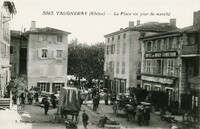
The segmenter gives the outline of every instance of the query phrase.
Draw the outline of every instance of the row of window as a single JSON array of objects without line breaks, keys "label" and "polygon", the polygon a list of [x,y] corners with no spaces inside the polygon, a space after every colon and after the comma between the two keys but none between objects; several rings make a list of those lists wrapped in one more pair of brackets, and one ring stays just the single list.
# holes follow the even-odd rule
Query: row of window
[{"label": "row of window", "polygon": [[44,59],[51,58],[60,59],[64,59],[65,58],[64,51],[65,50],[50,50],[45,48],[43,49],[38,49],[38,58]]},{"label": "row of window", "polygon": [[[108,62],[106,64],[106,71],[114,72],[114,62],[112,61]],[[126,66],[124,61],[123,60],[122,65],[121,74],[125,74],[125,68]],[[116,62],[116,73],[120,73],[119,66],[120,68],[120,62]]]},{"label": "row of window", "polygon": [[146,48],[145,50],[149,52],[152,51],[157,51],[172,50],[178,48],[180,43],[179,44],[179,39],[175,38],[163,38],[165,39],[160,39],[149,41],[145,43],[145,48]]},{"label": "row of window", "polygon": [[10,54],[9,50],[9,46],[8,46],[2,42],[0,42],[0,44],[1,50],[0,48],[1,52],[1,58],[4,59],[9,59],[9,52]]},{"label": "row of window", "polygon": [[[50,92],[50,87],[50,83],[48,82],[39,82],[38,84],[37,82],[37,86],[40,88],[40,92],[41,91],[44,92],[42,91],[46,92]],[[51,87],[52,90],[51,91],[54,92],[60,91],[61,87],[64,87],[64,83],[52,83],[52,89]]]},{"label": "row of window", "polygon": [[144,61],[144,71],[142,72],[151,74],[166,75],[177,75],[178,70],[176,68],[175,59],[160,59],[148,60],[148,59]]},{"label": "row of window", "polygon": [[44,42],[54,43],[58,42],[62,43],[63,41],[63,36],[59,35],[55,36],[51,35],[39,35],[38,38],[38,42],[41,42],[39,43]]},{"label": "row of window", "polygon": [[[107,45],[106,50],[107,48],[106,52],[107,50],[107,54],[115,54],[115,45],[113,44],[111,45]],[[123,43],[122,52],[122,54],[125,54],[126,52],[126,43]],[[117,54],[120,54],[120,43],[117,43]]]},{"label": "row of window", "polygon": [[116,37],[118,41],[122,38],[121,37],[124,39],[126,39],[126,33],[125,33],[122,35],[118,34],[120,35],[109,37],[111,38],[107,38],[107,39],[108,44],[110,41],[114,41],[115,39],[115,37]]}]

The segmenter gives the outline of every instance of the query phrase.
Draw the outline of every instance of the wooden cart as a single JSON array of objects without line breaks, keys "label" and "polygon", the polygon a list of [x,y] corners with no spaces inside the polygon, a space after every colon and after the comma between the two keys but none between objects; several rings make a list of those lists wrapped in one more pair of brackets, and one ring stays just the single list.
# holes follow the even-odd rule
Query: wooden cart
[{"label": "wooden cart", "polygon": [[75,88],[67,87],[63,87],[62,89],[61,87],[59,98],[59,105],[55,114],[55,120],[58,122],[65,122],[66,128],[70,127],[71,128],[75,128],[79,121],[79,112],[81,108],[80,101],[80,93],[81,91]]}]

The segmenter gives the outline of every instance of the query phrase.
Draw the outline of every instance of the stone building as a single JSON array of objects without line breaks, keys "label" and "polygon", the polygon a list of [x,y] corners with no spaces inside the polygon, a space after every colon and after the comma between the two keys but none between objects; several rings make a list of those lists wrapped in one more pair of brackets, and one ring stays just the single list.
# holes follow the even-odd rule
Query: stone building
[{"label": "stone building", "polygon": [[[25,54],[27,50],[27,58],[26,65],[24,62],[24,72],[28,71],[27,72],[28,82],[28,89],[32,88],[33,87],[38,87],[42,93],[49,94],[60,90],[61,87],[67,85],[67,73],[68,51],[68,35],[71,33],[60,30],[48,27],[42,28],[36,28],[36,22],[32,20],[30,31],[23,33],[22,45],[28,49],[23,51]],[[24,41],[24,46],[23,44]]]},{"label": "stone building", "polygon": [[19,63],[20,59],[20,53],[21,37],[21,33],[22,32],[18,31],[11,30],[11,36],[10,51],[10,64],[12,67],[10,68],[11,72],[11,78],[16,78],[19,74],[20,73],[19,69],[20,61]]},{"label": "stone building", "polygon": [[154,35],[142,37],[140,38],[142,46],[142,57],[141,78],[141,82],[142,88],[151,91],[161,91],[166,93],[168,98],[167,101],[167,105],[171,106],[176,103],[179,108],[191,109],[195,106],[199,106],[199,93],[200,95],[199,76],[200,70],[199,63],[200,59],[199,57],[200,51],[199,49],[200,45],[199,40],[200,42],[200,11],[196,11],[198,12],[194,12],[194,25],[172,31]]},{"label": "stone building", "polygon": [[10,21],[12,18],[15,13],[16,15],[16,9],[14,3],[9,1],[1,1],[0,4],[0,98],[5,96],[6,86],[9,84],[10,80],[10,52],[9,54],[10,46]]},{"label": "stone building", "polygon": [[118,93],[124,93],[128,92],[127,88],[132,87],[140,87],[140,83],[141,74],[140,70],[141,62],[141,47],[138,39],[142,36],[146,36],[176,29],[176,20],[171,18],[170,23],[149,22],[142,24],[141,25],[139,19],[136,26],[134,26],[134,22],[129,22],[129,27],[122,29],[122,28],[118,31],[105,35],[105,41],[106,45],[105,52],[104,74],[104,84],[105,88],[108,88],[108,91],[115,91]]}]

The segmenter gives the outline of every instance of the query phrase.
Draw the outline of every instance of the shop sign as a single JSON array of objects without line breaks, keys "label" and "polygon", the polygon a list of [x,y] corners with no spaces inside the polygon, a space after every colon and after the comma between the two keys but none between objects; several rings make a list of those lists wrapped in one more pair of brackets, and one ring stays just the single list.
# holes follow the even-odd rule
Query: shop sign
[{"label": "shop sign", "polygon": [[171,51],[169,52],[149,52],[145,53],[144,57],[145,55],[145,58],[176,58],[178,56],[178,52],[176,51]]}]

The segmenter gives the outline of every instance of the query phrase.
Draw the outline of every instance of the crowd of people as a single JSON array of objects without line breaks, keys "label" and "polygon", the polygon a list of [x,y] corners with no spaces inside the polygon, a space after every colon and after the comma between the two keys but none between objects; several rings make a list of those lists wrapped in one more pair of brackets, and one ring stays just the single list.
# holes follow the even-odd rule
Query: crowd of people
[{"label": "crowd of people", "polygon": [[[52,106],[52,108],[56,108],[57,107],[57,103],[55,94],[51,94],[50,96],[50,100],[49,97],[46,95],[44,95],[40,103],[39,100],[39,93],[31,89],[30,90],[26,92],[22,92],[19,96],[19,104],[21,105],[25,105],[26,100],[28,103],[28,104],[32,105],[33,104],[33,100],[35,105],[40,105],[41,107],[41,104],[44,108],[44,114],[47,115],[48,115],[48,111],[51,104]],[[13,99],[14,104],[18,104],[17,100],[18,96],[14,95],[12,99]]]}]

